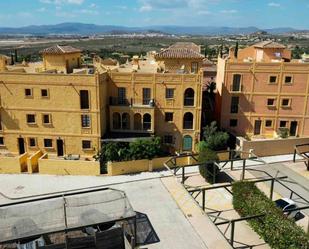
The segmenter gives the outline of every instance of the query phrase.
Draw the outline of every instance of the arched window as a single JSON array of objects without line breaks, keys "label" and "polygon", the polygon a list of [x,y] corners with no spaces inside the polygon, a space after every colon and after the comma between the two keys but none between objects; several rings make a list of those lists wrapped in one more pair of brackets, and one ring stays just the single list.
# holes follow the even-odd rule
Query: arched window
[{"label": "arched window", "polygon": [[184,106],[194,106],[194,90],[191,88],[189,88],[185,90],[184,97]]},{"label": "arched window", "polygon": [[183,129],[193,129],[193,114],[190,112],[188,112],[184,114],[183,123]]},{"label": "arched window", "polygon": [[130,128],[130,115],[127,113],[123,113],[122,116],[122,129],[127,130],[131,129]]},{"label": "arched window", "polygon": [[187,135],[185,135],[183,139],[183,150],[186,151],[192,151],[192,144],[193,140],[191,136]]},{"label": "arched window", "polygon": [[151,115],[147,113],[145,115],[144,113],[143,120],[143,130],[151,130]]},{"label": "arched window", "polygon": [[121,129],[121,117],[119,113],[115,112],[114,114],[113,112],[113,129]]},{"label": "arched window", "polygon": [[142,130],[142,118],[141,114],[137,113],[134,115],[134,130]]}]

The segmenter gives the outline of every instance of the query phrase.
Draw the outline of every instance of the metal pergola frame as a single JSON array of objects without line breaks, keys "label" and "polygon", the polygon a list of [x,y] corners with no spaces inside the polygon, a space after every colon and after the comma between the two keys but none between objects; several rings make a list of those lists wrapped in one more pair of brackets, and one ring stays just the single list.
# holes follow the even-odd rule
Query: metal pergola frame
[{"label": "metal pergola frame", "polygon": [[[80,230],[87,227],[111,223],[112,222],[117,222],[133,220],[134,227],[133,236],[133,244],[134,248],[136,245],[137,227],[136,216],[136,212],[135,215],[129,217],[118,219],[112,220],[105,222],[96,223],[89,225],[85,226],[81,226],[72,228],[68,228],[54,231],[46,233],[34,234],[30,236],[24,237],[22,237],[18,239],[3,241],[0,242],[0,246],[2,244],[7,244],[16,242],[20,240],[29,239],[34,238],[38,236],[48,235],[62,232],[66,234],[67,233],[73,231]],[[50,196],[46,196],[38,198],[32,199],[28,199],[16,202],[9,203],[5,204],[1,204],[0,207],[5,207],[19,205],[34,202],[47,200],[64,197],[67,196],[71,196],[96,192],[107,190],[112,190],[122,192],[124,195],[124,197],[127,197],[125,192],[120,190],[106,187],[102,187],[102,188],[91,189],[79,191],[76,191],[72,190],[72,192],[65,192],[61,194],[57,194]],[[64,207],[65,220],[65,224],[67,227],[66,214],[65,209]]]},{"label": "metal pergola frame", "polygon": [[306,166],[308,171],[309,171],[309,151],[303,152],[300,151],[300,148],[303,147],[309,147],[309,144],[298,144],[300,145],[295,145],[294,149],[293,160],[294,164],[296,161],[296,155],[297,155],[303,158],[303,160]]}]

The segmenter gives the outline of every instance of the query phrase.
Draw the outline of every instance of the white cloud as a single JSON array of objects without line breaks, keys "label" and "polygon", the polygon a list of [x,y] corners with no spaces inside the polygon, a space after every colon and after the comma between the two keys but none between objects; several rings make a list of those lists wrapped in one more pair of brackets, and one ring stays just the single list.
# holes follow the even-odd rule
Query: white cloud
[{"label": "white cloud", "polygon": [[38,12],[45,12],[47,10],[45,9],[47,8],[43,7],[36,10]]},{"label": "white cloud", "polygon": [[63,4],[71,4],[80,5],[85,1],[83,0],[40,0],[41,3],[50,4],[60,5]]},{"label": "white cloud", "polygon": [[273,7],[280,7],[281,5],[281,4],[273,2],[268,3],[268,6]]},{"label": "white cloud", "polygon": [[220,13],[225,14],[234,14],[238,12],[237,10],[233,9],[229,10],[221,10]]}]

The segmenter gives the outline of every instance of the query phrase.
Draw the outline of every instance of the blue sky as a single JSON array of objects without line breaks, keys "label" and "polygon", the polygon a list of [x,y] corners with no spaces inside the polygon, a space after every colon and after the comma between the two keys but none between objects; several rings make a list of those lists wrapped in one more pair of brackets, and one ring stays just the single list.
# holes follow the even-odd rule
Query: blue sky
[{"label": "blue sky", "polygon": [[261,28],[284,27],[289,27],[309,29],[309,0],[12,0],[8,1],[0,0],[0,26],[5,27],[16,27],[28,25],[53,24],[64,22],[75,22],[92,23],[106,25],[141,26],[158,25],[212,26],[230,26],[235,27],[256,26]]}]

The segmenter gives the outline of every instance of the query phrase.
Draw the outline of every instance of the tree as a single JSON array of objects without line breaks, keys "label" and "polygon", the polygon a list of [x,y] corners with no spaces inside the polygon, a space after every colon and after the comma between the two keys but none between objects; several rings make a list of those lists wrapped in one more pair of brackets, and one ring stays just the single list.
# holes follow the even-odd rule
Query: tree
[{"label": "tree", "polygon": [[238,57],[238,53],[239,45],[237,40],[234,52],[234,57],[237,58]]},{"label": "tree", "polygon": [[203,128],[203,135],[204,143],[201,144],[209,149],[216,151],[226,149],[229,137],[228,133],[222,131],[218,131],[217,125],[216,121],[213,121],[210,125]]}]

